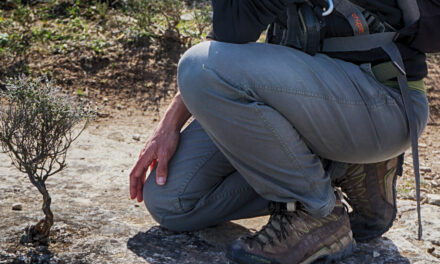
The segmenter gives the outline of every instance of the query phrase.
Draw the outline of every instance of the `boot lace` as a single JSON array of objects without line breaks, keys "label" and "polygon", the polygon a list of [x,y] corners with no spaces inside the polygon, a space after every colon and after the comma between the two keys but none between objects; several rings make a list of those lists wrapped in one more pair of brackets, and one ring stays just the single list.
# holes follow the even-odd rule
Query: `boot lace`
[{"label": "boot lace", "polygon": [[303,222],[304,227],[302,229],[303,231],[298,230],[295,226],[295,219],[299,219],[305,216],[307,214],[301,210],[296,210],[292,212],[286,211],[285,204],[273,202],[269,204],[270,217],[269,222],[259,231],[252,235],[244,238],[251,249],[254,241],[258,243],[263,250],[268,243],[274,247],[275,241],[281,242],[286,239],[289,235],[295,235],[296,237],[300,237],[309,229],[306,223]]},{"label": "boot lace", "polygon": [[340,179],[336,183],[336,185],[340,186],[343,192],[345,193],[343,197],[349,204],[353,208],[355,212],[359,211],[365,211],[364,213],[369,214],[367,208],[369,208],[368,204],[367,189],[366,191],[365,180],[366,175],[365,171],[359,172],[358,171],[362,165],[354,165],[354,167],[350,169],[346,176]]}]

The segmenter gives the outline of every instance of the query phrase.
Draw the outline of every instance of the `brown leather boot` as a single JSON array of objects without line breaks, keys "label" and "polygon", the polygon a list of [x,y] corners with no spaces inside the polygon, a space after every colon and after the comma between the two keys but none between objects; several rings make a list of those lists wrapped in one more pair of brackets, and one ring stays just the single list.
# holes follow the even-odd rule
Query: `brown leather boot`
[{"label": "brown leather boot", "polygon": [[260,231],[251,236],[243,237],[234,241],[227,252],[227,257],[236,263],[250,263],[254,264],[265,263],[293,264],[294,263],[310,263],[318,259],[329,261],[336,260],[350,254],[353,248],[354,244],[350,227],[348,215],[345,208],[338,197],[334,210],[328,216],[321,218],[314,217],[300,207],[293,211],[289,211],[286,207],[286,204],[278,203],[272,203],[270,208],[271,214],[269,221]]},{"label": "brown leather boot", "polygon": [[342,191],[346,194],[346,199],[353,210],[349,215],[354,238],[359,242],[365,242],[378,237],[389,230],[392,225],[397,213],[396,202],[396,183],[397,175],[402,175],[403,155],[383,162],[371,164],[350,164],[344,177],[335,181],[335,185],[341,187]]}]

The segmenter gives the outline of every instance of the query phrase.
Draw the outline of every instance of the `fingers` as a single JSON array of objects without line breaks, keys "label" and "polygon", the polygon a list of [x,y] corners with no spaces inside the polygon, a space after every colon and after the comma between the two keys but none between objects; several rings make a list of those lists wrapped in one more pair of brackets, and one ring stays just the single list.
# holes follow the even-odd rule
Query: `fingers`
[{"label": "fingers", "polygon": [[178,142],[178,135],[172,133],[161,137],[161,138],[150,141],[142,150],[137,162],[136,163],[130,174],[130,195],[131,199],[136,199],[140,202],[143,201],[143,194],[142,192],[148,168],[150,167],[151,172],[154,168],[156,164],[158,164],[156,170],[156,183],[161,186],[166,183],[168,172],[168,162],[175,152]]},{"label": "fingers", "polygon": [[133,201],[134,198],[136,198],[137,194],[136,188],[137,184],[137,178],[133,176],[130,172],[130,178],[129,182],[130,180],[129,187],[130,193],[130,197]]},{"label": "fingers", "polygon": [[164,185],[166,182],[167,177],[168,173],[168,163],[169,159],[168,155],[162,154],[163,155],[159,157],[159,160],[156,171],[156,183],[159,185]]},{"label": "fingers", "polygon": [[[145,177],[148,167],[154,159],[154,157],[147,150],[138,160],[131,172],[130,175],[130,195],[131,199],[135,199],[137,196],[138,200],[142,198],[142,190],[143,184],[142,182]],[[139,195],[140,192],[140,197]]]},{"label": "fingers", "polygon": [[132,200],[136,198],[138,195],[138,189],[139,181],[139,177],[137,177],[133,174],[130,174],[130,197]]},{"label": "fingers", "polygon": [[[142,202],[143,200],[143,188],[145,183],[146,175],[147,171],[145,171],[143,175],[139,178],[138,177],[137,192],[137,200],[138,202]],[[153,162],[154,164],[154,161]]]},{"label": "fingers", "polygon": [[136,195],[137,199],[138,202],[142,202],[143,200],[143,186],[141,178],[138,178],[138,180],[136,188],[137,196]]},{"label": "fingers", "polygon": [[157,160],[155,158],[155,161],[154,159],[150,165],[150,169],[149,167],[150,171],[151,172],[152,172],[157,164]]}]

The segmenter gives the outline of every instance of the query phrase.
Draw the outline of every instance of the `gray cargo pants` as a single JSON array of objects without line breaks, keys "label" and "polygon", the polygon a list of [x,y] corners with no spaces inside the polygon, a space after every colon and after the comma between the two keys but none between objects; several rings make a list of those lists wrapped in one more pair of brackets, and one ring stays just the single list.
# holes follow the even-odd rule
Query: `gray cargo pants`
[{"label": "gray cargo pants", "polygon": [[[182,133],[179,147],[169,164],[168,182],[163,186],[156,185],[154,171],[147,180],[144,189],[145,204],[155,220],[169,229],[183,231],[194,230],[234,219],[251,217],[266,214],[267,201],[291,202],[300,201],[311,214],[322,217],[332,211],[335,200],[330,178],[330,172],[322,165],[321,158],[344,163],[368,163],[382,161],[398,155],[405,151],[410,145],[407,121],[399,92],[376,82],[368,63],[360,66],[320,54],[314,56],[286,47],[261,43],[235,44],[216,42],[205,42],[188,50],[181,59],[178,69],[178,83],[184,102],[197,121],[192,122]],[[425,126],[428,118],[428,106],[426,96],[418,91],[411,91],[415,109],[419,135]]]}]

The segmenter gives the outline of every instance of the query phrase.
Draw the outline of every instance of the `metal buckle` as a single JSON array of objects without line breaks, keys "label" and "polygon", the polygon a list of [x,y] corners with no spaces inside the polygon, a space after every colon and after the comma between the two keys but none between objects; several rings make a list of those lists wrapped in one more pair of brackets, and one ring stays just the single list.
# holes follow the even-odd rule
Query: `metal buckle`
[{"label": "metal buckle", "polygon": [[400,73],[401,74],[405,76],[406,76],[406,72],[405,71],[396,61],[392,61],[392,63]]},{"label": "metal buckle", "polygon": [[322,14],[323,17],[326,16],[330,15],[333,11],[334,9],[334,5],[332,0],[326,0],[329,5],[327,9]]}]

